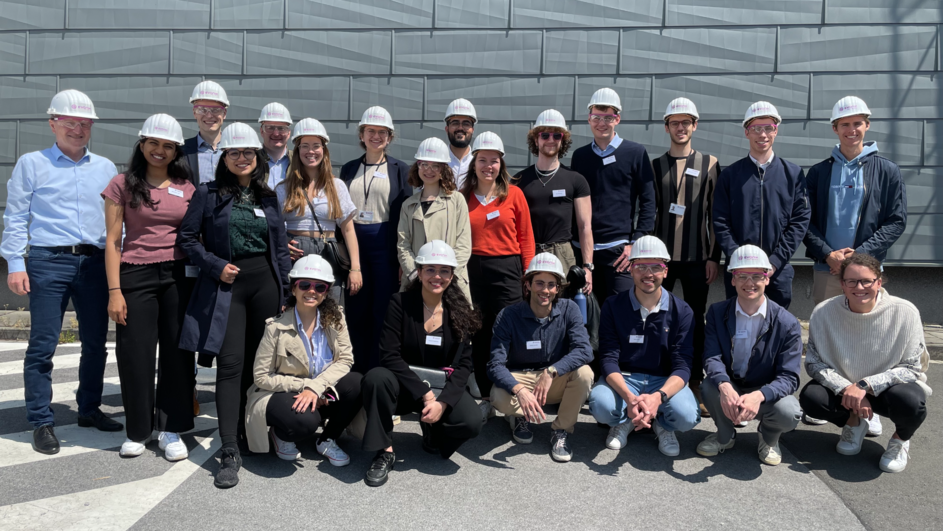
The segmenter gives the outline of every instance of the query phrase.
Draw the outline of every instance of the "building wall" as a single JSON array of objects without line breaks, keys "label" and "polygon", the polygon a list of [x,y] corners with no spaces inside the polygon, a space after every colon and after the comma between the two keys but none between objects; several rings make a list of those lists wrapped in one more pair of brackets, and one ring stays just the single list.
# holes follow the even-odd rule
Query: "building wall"
[{"label": "building wall", "polygon": [[[100,119],[93,132],[91,150],[122,164],[145,117],[165,111],[181,119],[187,136],[196,132],[188,100],[192,87],[203,78],[221,82],[233,103],[227,121],[256,122],[260,108],[271,100],[285,103],[296,118],[311,116],[323,121],[331,137],[332,158],[338,165],[359,155],[355,125],[366,106],[383,105],[394,115],[398,136],[390,154],[411,162],[419,142],[430,135],[444,137],[442,118],[448,101],[463,96],[475,103],[481,120],[475,131],[493,130],[504,138],[509,166],[520,168],[532,163],[524,135],[540,111],[556,107],[572,122],[576,146],[591,140],[584,107],[595,89],[608,85],[619,91],[625,108],[620,135],[646,145],[653,156],[664,152],[668,141],[659,117],[670,100],[682,94],[694,100],[703,116],[693,145],[728,164],[745,155],[748,146],[739,123],[748,104],[761,98],[775,103],[785,120],[775,146],[776,154],[807,167],[827,157],[836,140],[827,121],[834,101],[849,93],[864,97],[874,113],[869,139],[878,141],[882,153],[901,165],[908,188],[910,218],[905,234],[890,251],[890,263],[943,266],[943,206],[940,196],[943,168],[943,88],[940,45],[943,5],[939,0],[625,0],[614,2],[575,0],[173,0],[0,0],[0,183],[8,179],[18,155],[49,146],[53,140],[45,119],[49,100],[58,90],[76,87],[94,100]],[[6,203],[6,188],[0,185],[0,206]]]}]

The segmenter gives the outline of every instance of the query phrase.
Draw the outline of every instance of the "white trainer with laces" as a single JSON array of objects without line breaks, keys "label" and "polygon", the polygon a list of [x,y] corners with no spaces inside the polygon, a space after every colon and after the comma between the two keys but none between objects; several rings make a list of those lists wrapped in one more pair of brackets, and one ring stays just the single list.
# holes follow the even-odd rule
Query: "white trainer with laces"
[{"label": "white trainer with laces", "polygon": [[348,465],[350,462],[350,456],[340,448],[332,438],[317,442],[316,448],[319,454],[327,458],[332,465],[339,467]]},{"label": "white trainer with laces", "polygon": [[909,459],[909,441],[903,441],[892,437],[889,442],[886,450],[882,456],[880,462],[880,469],[885,472],[894,473],[903,471],[907,466]]},{"label": "white trainer with laces", "polygon": [[867,437],[879,437],[883,432],[883,427],[880,418],[878,414],[874,413],[871,419],[867,421],[869,426],[867,433]]},{"label": "white trainer with laces", "polygon": [[842,429],[841,437],[836,446],[836,451],[843,455],[857,455],[861,449],[863,440],[868,429],[869,423],[864,419],[859,419],[858,426],[853,427],[846,424]]},{"label": "white trainer with laces", "polygon": [[269,434],[277,456],[281,459],[289,461],[293,461],[298,459],[300,453],[295,444],[296,443],[284,441],[278,438],[273,429],[270,429]]},{"label": "white trainer with laces", "polygon": [[666,456],[673,457],[680,455],[680,446],[674,431],[665,430],[657,421],[652,424],[658,443],[658,450]]},{"label": "white trainer with laces", "polygon": [[720,444],[716,432],[708,435],[696,448],[696,452],[700,455],[706,457],[713,457],[729,449],[733,448],[736,440],[735,433],[726,444]]},{"label": "white trainer with laces", "polygon": [[186,445],[180,439],[179,434],[172,432],[160,432],[158,437],[159,447],[165,454],[165,458],[169,461],[173,462],[182,460],[188,458],[188,451]]},{"label": "white trainer with laces", "polygon": [[759,443],[758,444],[758,454],[760,461],[768,465],[775,466],[780,464],[782,460],[782,454],[778,442],[772,446],[766,444],[762,436],[758,434]]},{"label": "white trainer with laces", "polygon": [[122,457],[136,457],[142,455],[145,450],[145,446],[152,440],[150,436],[143,441],[137,442],[127,439],[122,445],[118,454]]},{"label": "white trainer with laces", "polygon": [[606,439],[606,448],[614,450],[619,450],[625,447],[628,435],[633,431],[634,426],[631,421],[627,421],[627,422],[613,426],[610,429]]},{"label": "white trainer with laces", "polygon": [[824,425],[828,423],[828,421],[808,416],[807,414],[803,413],[802,418],[802,422],[808,425]]}]

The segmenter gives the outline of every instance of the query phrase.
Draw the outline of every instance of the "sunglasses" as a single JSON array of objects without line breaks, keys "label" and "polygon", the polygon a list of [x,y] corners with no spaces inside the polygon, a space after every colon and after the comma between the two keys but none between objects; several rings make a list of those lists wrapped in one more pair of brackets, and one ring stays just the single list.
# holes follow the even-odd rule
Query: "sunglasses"
[{"label": "sunglasses", "polygon": [[544,140],[544,141],[548,140],[552,137],[556,141],[560,141],[564,135],[558,132],[552,133],[547,132],[543,132],[539,134],[540,139]]},{"label": "sunglasses", "polygon": [[299,280],[295,282],[294,286],[304,291],[308,291],[313,288],[317,294],[323,294],[327,292],[331,287],[326,283],[320,282],[315,282],[307,280]]}]

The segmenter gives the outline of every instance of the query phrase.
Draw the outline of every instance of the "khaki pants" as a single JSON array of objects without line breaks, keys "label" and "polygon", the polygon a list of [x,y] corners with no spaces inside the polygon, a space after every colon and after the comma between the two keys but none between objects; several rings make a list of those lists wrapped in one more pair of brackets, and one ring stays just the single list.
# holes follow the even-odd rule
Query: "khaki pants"
[{"label": "khaki pants", "polygon": [[827,271],[814,271],[813,284],[813,294],[814,304],[817,305],[827,299],[843,294],[840,275],[833,275]]},{"label": "khaki pants", "polygon": [[[560,429],[572,434],[581,408],[589,396],[593,382],[593,373],[587,364],[577,370],[558,377],[554,378],[547,395],[546,404],[560,404],[557,417],[550,427],[555,430]],[[505,416],[520,417],[524,416],[517,398],[506,391],[495,386],[491,393],[492,405]],[[512,372],[513,377],[526,388],[532,392],[536,386],[537,381],[542,371],[530,371],[526,372]]]},{"label": "khaki pants", "polygon": [[560,242],[551,244],[537,244],[536,249],[536,253],[548,252],[557,257],[562,263],[565,274],[569,274],[571,267],[578,265],[575,257],[573,248],[570,242]]}]

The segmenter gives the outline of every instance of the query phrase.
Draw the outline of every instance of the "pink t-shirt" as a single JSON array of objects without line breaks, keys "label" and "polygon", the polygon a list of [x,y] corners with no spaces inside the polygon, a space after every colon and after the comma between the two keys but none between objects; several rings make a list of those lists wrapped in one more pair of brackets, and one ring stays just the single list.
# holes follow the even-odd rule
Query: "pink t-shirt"
[{"label": "pink t-shirt", "polygon": [[185,254],[176,245],[176,239],[179,228],[196,188],[188,181],[173,182],[167,187],[158,189],[148,185],[151,198],[158,202],[151,208],[142,203],[137,209],[130,208],[131,196],[125,189],[125,174],[120,174],[113,178],[101,195],[124,207],[124,224],[125,234],[121,259],[122,263],[139,264],[155,263],[185,258]]}]

